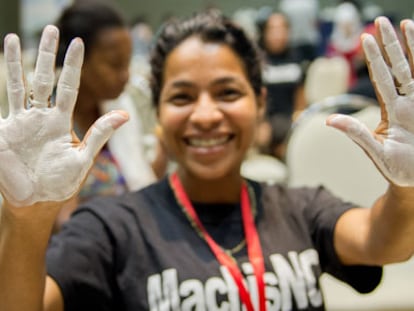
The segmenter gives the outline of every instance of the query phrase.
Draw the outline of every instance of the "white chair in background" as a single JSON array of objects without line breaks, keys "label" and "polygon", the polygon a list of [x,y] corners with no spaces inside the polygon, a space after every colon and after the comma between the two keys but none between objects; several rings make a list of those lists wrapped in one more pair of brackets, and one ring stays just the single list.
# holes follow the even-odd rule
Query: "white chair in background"
[{"label": "white chair in background", "polygon": [[260,182],[264,182],[269,184],[273,184],[278,183],[285,184],[287,180],[287,169],[285,164],[276,158],[270,155],[263,154],[252,152],[247,155],[247,157],[243,162],[241,168],[241,174],[243,177],[251,179]]},{"label": "white chair in background", "polygon": [[309,106],[328,97],[339,95],[345,93],[348,89],[350,74],[350,69],[346,60],[341,57],[324,57],[320,56],[311,62],[307,70],[304,86],[305,97]]},{"label": "white chair in background", "polygon": [[304,112],[294,124],[288,140],[286,159],[288,171],[288,184],[292,186],[308,185],[312,186],[323,184],[335,194],[344,199],[350,200],[363,206],[370,206],[375,198],[385,190],[387,183],[371,161],[365,154],[362,149],[341,132],[325,125],[325,121],[328,115],[340,108],[352,108],[360,110],[353,115],[359,119],[372,129],[377,125],[380,115],[380,108],[373,101],[357,95],[342,95],[328,98],[312,105]]}]

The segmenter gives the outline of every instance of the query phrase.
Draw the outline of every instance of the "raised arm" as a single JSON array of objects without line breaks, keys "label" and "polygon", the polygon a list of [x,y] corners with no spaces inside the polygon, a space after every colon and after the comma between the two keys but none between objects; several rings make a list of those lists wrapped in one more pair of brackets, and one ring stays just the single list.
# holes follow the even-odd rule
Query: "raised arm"
[{"label": "raised arm", "polygon": [[350,116],[334,115],[327,120],[327,124],[344,132],[362,148],[372,160],[382,174],[389,182],[389,187],[387,191],[374,205],[371,209],[357,209],[347,212],[339,219],[335,234],[335,244],[339,255],[345,263],[356,264],[383,264],[405,260],[411,257],[414,252],[414,243],[412,238],[414,234],[414,80],[412,76],[414,49],[414,22],[410,20],[401,21],[401,28],[405,45],[401,45],[400,41],[391,23],[384,17],[378,17],[375,22],[377,31],[377,40],[372,36],[365,33],[362,37],[362,42],[371,76],[381,108],[381,120],[374,132],[369,131],[365,126]]},{"label": "raised arm", "polygon": [[[45,282],[45,254],[54,221],[62,203],[69,199],[76,193],[89,170],[98,151],[108,139],[114,130],[127,121],[129,115],[120,111],[111,112],[98,119],[88,132],[83,141],[79,141],[72,131],[72,113],[77,97],[84,48],[81,39],[74,39],[68,49],[57,87],[56,103],[50,102],[54,81],[54,68],[58,39],[58,29],[53,26],[46,26],[41,38],[32,87],[30,91],[26,90],[22,68],[19,38],[14,34],[9,34],[4,41],[7,70],[7,84],[9,107],[9,114],[7,118],[0,118],[0,191],[5,201],[0,214],[0,292],[1,310],[44,310],[43,302]],[[62,308],[62,301],[56,290],[51,299],[58,307]],[[47,310],[61,310],[54,308],[47,306]]]}]

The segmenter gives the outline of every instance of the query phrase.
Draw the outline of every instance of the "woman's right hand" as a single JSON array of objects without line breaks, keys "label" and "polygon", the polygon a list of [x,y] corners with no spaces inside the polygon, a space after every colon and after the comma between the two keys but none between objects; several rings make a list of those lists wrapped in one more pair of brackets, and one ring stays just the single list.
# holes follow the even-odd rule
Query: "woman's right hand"
[{"label": "woman's right hand", "polygon": [[[375,22],[377,37],[366,33],[362,37],[362,44],[366,57],[372,83],[376,89],[378,101],[381,108],[381,119],[377,127],[373,132],[357,119],[347,115],[333,115],[328,118],[327,124],[341,130],[360,146],[361,146],[385,178],[394,186],[414,188],[414,78],[412,74],[414,70],[414,20],[405,20],[401,22],[401,32],[403,39],[402,41],[388,18],[380,16],[376,18]],[[412,200],[411,196],[412,190],[408,188],[406,200]]]},{"label": "woman's right hand", "polygon": [[77,96],[84,51],[83,42],[78,38],[73,40],[67,51],[64,66],[57,85],[56,103],[51,105],[50,100],[54,84],[54,67],[59,33],[56,27],[50,25],[45,27],[41,39],[31,92],[26,92],[21,59],[21,50],[18,36],[14,34],[7,35],[4,44],[7,69],[7,86],[9,106],[9,114],[7,118],[0,118],[0,191],[8,204],[17,207],[31,205],[40,202],[60,202],[69,199],[76,193],[93,163],[95,156],[110,137],[113,131],[128,120],[128,115],[121,111],[113,111],[99,118],[89,130],[82,142],[72,132],[72,115]]}]

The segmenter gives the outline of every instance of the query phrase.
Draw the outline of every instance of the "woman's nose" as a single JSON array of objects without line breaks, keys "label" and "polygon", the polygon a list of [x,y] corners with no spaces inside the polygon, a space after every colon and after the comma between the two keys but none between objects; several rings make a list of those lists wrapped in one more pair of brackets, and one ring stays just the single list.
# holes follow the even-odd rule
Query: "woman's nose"
[{"label": "woman's nose", "polygon": [[194,106],[194,108],[190,117],[190,121],[196,126],[202,129],[207,130],[216,126],[221,122],[223,115],[217,104],[211,96],[207,94],[201,94],[198,99]]}]

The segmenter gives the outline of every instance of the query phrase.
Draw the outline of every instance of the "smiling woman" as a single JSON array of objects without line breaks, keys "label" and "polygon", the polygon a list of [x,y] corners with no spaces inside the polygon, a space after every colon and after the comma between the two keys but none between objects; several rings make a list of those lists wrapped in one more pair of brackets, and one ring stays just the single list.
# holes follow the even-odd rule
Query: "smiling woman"
[{"label": "smiling woman", "polygon": [[[265,95],[262,85],[259,54],[242,30],[215,10],[199,13],[186,20],[169,22],[161,31],[151,55],[153,100],[158,114],[162,141],[167,151],[177,162],[177,169],[163,179],[141,190],[118,196],[100,197],[82,204],[60,233],[50,238],[50,228],[65,199],[80,187],[82,181],[72,182],[65,176],[84,176],[91,165],[92,159],[112,131],[126,121],[125,113],[115,111],[98,119],[82,142],[74,141],[68,145],[70,114],[74,103],[57,96],[57,107],[23,109],[23,93],[17,36],[10,36],[6,43],[10,88],[15,87],[11,104],[13,114],[4,122],[0,122],[0,146],[8,146],[7,152],[0,152],[0,160],[14,161],[17,171],[0,165],[0,189],[6,200],[0,220],[0,292],[0,300],[8,310],[32,310],[44,304],[43,310],[241,310],[325,310],[324,297],[318,281],[323,273],[328,273],[363,293],[371,292],[380,283],[383,264],[407,260],[413,253],[414,215],[414,138],[412,100],[414,95],[404,96],[398,94],[384,57],[398,65],[393,74],[410,86],[410,68],[392,26],[386,18],[379,18],[376,23],[384,41],[377,42],[369,34],[362,39],[373,77],[389,116],[383,113],[380,126],[372,133],[351,117],[335,115],[326,120],[328,124],[346,133],[366,151],[389,182],[389,190],[370,208],[359,208],[334,196],[324,188],[288,188],[284,185],[268,185],[243,178],[240,173],[241,162],[254,139],[254,132],[263,115]],[[80,68],[82,43],[76,39],[69,49],[61,79],[70,81],[69,88],[74,97],[79,76],[68,74],[70,67]],[[409,47],[414,45],[414,22],[406,21],[401,25]],[[56,32],[46,28],[41,50],[53,50]],[[34,143],[32,134],[40,125],[48,132]],[[41,54],[42,69],[51,74],[50,62]],[[9,134],[18,131],[23,135],[17,143]],[[22,182],[25,187],[15,189],[9,180]],[[61,195],[55,190],[57,180],[66,191]],[[56,132],[56,115],[64,121]],[[52,179],[58,166],[60,180]],[[379,45],[386,44],[383,57]],[[387,133],[397,133],[398,141]],[[58,149],[60,157],[51,157]],[[40,122],[30,122],[34,115]]]}]

